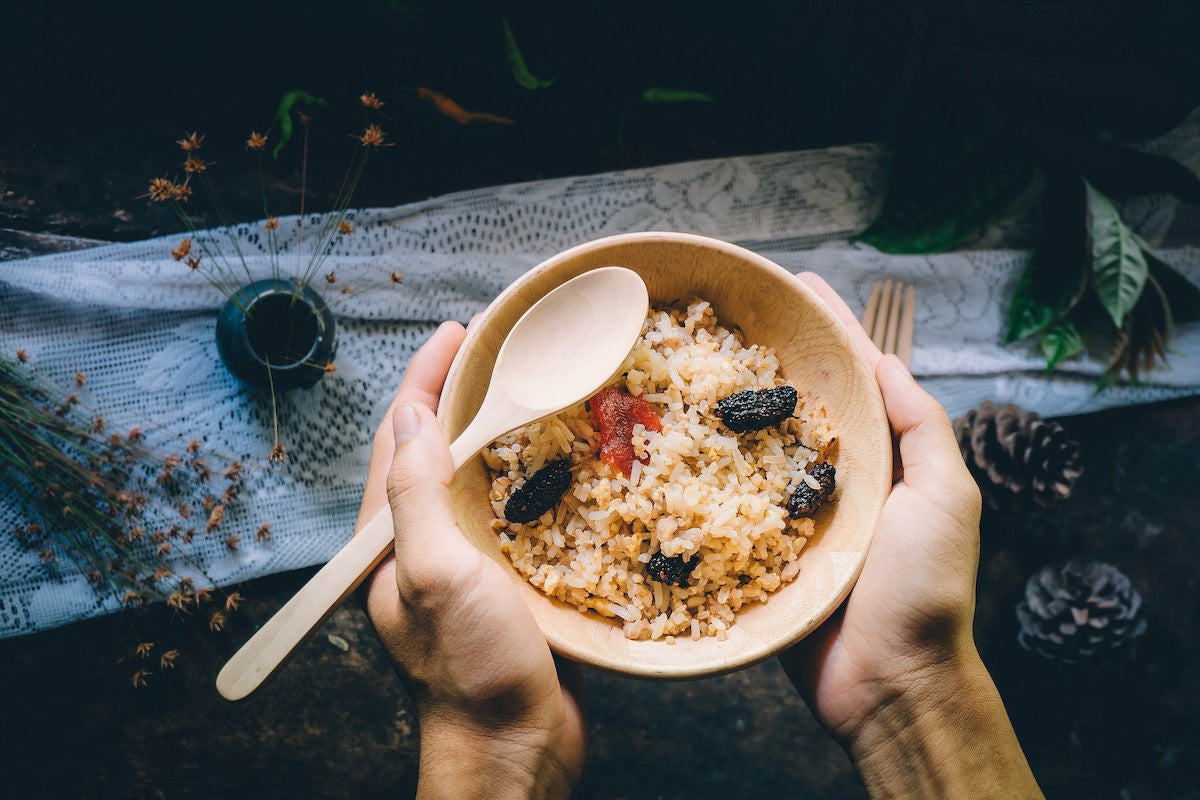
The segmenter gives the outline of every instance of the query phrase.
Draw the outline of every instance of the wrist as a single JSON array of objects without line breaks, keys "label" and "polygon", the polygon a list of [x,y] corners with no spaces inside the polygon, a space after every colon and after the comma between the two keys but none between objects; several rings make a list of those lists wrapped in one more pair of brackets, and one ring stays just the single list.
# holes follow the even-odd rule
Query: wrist
[{"label": "wrist", "polygon": [[539,725],[518,723],[482,725],[468,716],[435,709],[419,711],[420,737],[420,753],[417,797],[421,800],[488,798],[512,800],[567,798],[577,777],[555,757],[554,730]]},{"label": "wrist", "polygon": [[1043,797],[1030,770],[997,691],[972,642],[947,658],[878,684],[876,709],[847,740],[846,749],[859,771],[871,798],[938,798],[955,797],[1024,799]]}]

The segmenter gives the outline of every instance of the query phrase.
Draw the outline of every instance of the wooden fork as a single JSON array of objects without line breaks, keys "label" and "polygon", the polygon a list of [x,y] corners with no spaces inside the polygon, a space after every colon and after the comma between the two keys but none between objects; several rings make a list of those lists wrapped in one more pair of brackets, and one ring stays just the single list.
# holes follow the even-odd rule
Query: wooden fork
[{"label": "wooden fork", "polygon": [[910,366],[914,326],[915,286],[888,279],[876,282],[863,315],[862,323],[863,327],[876,346],[885,354],[895,353],[906,367]]}]

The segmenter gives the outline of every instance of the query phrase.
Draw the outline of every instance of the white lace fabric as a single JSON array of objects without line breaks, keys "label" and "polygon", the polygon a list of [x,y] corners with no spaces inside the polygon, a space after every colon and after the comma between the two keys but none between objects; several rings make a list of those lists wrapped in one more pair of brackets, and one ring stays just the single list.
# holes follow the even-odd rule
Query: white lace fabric
[{"label": "white lace fabric", "polygon": [[[353,212],[354,233],[341,240],[321,271],[336,273],[337,284],[315,281],[340,319],[336,370],[314,388],[284,395],[279,402],[280,437],[289,454],[284,464],[266,463],[273,442],[270,398],[236,383],[218,359],[212,326],[224,296],[168,256],[179,236],[0,263],[0,348],[25,350],[44,371],[63,376],[86,372],[88,397],[116,431],[142,425],[154,447],[178,451],[180,442],[202,438],[205,448],[252,465],[241,501],[228,513],[222,531],[242,536],[242,546],[231,552],[217,536],[199,536],[175,555],[180,575],[202,568],[205,576],[222,585],[324,562],[352,535],[372,436],[412,354],[442,320],[467,321],[519,275],[551,255],[591,239],[629,231],[664,230],[701,234],[740,244],[793,271],[810,270],[821,275],[859,312],[876,278],[898,278],[915,283],[918,302],[912,370],[954,417],[988,398],[1055,417],[1200,393],[1200,325],[1180,328],[1168,367],[1145,375],[1140,386],[1120,384],[1096,394],[1103,361],[1084,356],[1047,377],[1041,356],[1029,344],[1001,344],[1009,297],[1028,253],[1018,249],[978,249],[935,256],[893,257],[847,241],[875,215],[882,195],[884,152],[867,145],[697,162],[475,190],[394,208]],[[119,601],[99,598],[80,572],[63,563],[53,575],[7,531],[22,519],[19,506],[0,487],[0,637],[29,633],[116,610]],[[259,222],[235,226],[252,278],[271,275]],[[1162,257],[1200,283],[1200,248],[1160,250]],[[1161,229],[1169,200],[1155,208],[1138,211]],[[254,531],[270,523],[271,540],[254,543]],[[295,230],[294,218],[281,220],[280,234]],[[404,276],[397,286],[389,278],[393,270]]]}]

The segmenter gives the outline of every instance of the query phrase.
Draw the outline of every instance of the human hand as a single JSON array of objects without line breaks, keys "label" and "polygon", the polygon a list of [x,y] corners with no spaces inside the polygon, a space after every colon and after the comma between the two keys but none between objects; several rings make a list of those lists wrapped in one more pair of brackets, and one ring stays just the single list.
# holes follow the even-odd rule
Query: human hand
[{"label": "human hand", "polygon": [[555,661],[534,619],[503,569],[468,542],[457,527],[448,487],[454,471],[448,446],[434,415],[449,366],[465,335],[461,324],[444,323],[412,359],[398,392],[375,436],[359,520],[359,528],[390,503],[396,534],[395,553],[384,560],[367,581],[367,613],[414,699],[420,724],[421,750],[418,787],[419,797],[566,797],[579,778],[586,750],[582,681],[577,665]]},{"label": "human hand", "polygon": [[[972,636],[979,544],[980,494],[963,461],[946,411],[916,383],[897,357],[881,355],[847,306],[819,276],[804,274],[799,278],[816,291],[845,323],[875,373],[899,450],[892,490],[883,507],[863,570],[848,600],[822,627],[781,657],[781,663],[819,721],[849,751],[873,796],[987,796],[990,777],[1005,797],[1040,797],[994,686],[980,660]],[[946,774],[961,767],[966,775]]]}]

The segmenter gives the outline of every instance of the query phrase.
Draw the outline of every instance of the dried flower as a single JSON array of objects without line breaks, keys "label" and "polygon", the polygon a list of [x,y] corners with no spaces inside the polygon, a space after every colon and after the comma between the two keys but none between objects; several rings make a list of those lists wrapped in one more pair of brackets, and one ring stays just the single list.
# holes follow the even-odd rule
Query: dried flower
[{"label": "dried flower", "polygon": [[207,466],[207,464],[204,460],[196,458],[189,465],[199,481],[206,484],[211,478],[211,471]]},{"label": "dried flower", "polygon": [[270,462],[278,463],[286,460],[286,452],[282,444],[276,443],[268,456]]},{"label": "dried flower", "polygon": [[165,556],[171,553],[172,549],[172,545],[166,542],[162,542],[156,549],[157,555],[161,556]]},{"label": "dried flower", "polygon": [[266,541],[270,539],[271,535],[271,528],[269,524],[263,524],[257,529],[254,537],[256,541]]},{"label": "dried flower", "polygon": [[175,662],[179,655],[179,651],[175,649],[171,649],[161,654],[159,662],[161,669],[173,669],[175,666]]},{"label": "dried flower", "polygon": [[209,167],[209,162],[194,156],[187,158],[184,164],[184,171],[191,174],[205,171]]},{"label": "dried flower", "polygon": [[186,264],[192,272],[196,271],[200,265],[202,256],[189,257],[184,260]]},{"label": "dried flower", "polygon": [[346,295],[344,294],[349,294],[354,291],[354,287],[349,285],[341,288],[340,293]]},{"label": "dried flower", "polygon": [[134,688],[139,688],[147,685],[147,678],[153,673],[148,669],[141,669],[133,674],[131,681]]},{"label": "dried flower", "polygon": [[327,283],[332,284],[336,283],[337,279],[336,275],[334,271],[331,271],[324,276]]},{"label": "dried flower", "polygon": [[227,620],[226,616],[221,611],[216,611],[210,616],[209,627],[211,631],[216,632],[223,630],[226,624]]},{"label": "dried flower", "polygon": [[385,104],[372,92],[365,92],[358,98],[361,105],[369,109],[378,110]]},{"label": "dried flower", "polygon": [[252,131],[246,142],[246,146],[248,149],[258,151],[264,149],[267,143],[267,135]]},{"label": "dried flower", "polygon": [[188,603],[188,598],[184,593],[177,591],[172,591],[165,602],[170,607],[180,611],[185,611]]},{"label": "dried flower", "polygon": [[243,467],[242,461],[234,461],[224,473],[222,477],[231,482],[240,480]]},{"label": "dried flower", "polygon": [[224,519],[225,509],[225,505],[216,505],[212,510],[207,522],[206,528],[206,532],[211,533],[220,527]]},{"label": "dried flower", "polygon": [[325,365],[324,370],[326,374],[332,374],[336,369],[334,362],[330,362]]},{"label": "dried flower", "polygon": [[194,594],[194,599],[197,604],[200,604],[211,600],[213,590],[209,587],[203,587],[196,590]]},{"label": "dried flower", "polygon": [[390,274],[390,280],[393,285],[397,285],[401,283],[403,279],[403,274],[398,271],[392,271]]},{"label": "dried flower", "polygon": [[241,536],[235,533],[233,533],[226,537],[225,544],[228,549],[232,551],[238,551],[238,546],[241,540]]},{"label": "dried flower", "polygon": [[385,133],[378,124],[370,124],[358,138],[363,147],[376,147],[385,146]]},{"label": "dried flower", "polygon": [[350,235],[353,231],[353,225],[348,221],[342,219],[339,223],[338,228],[339,233],[343,235]]},{"label": "dried flower", "polygon": [[22,363],[27,363],[29,359],[28,353],[23,349],[19,349],[16,353],[17,359]]},{"label": "dried flower", "polygon": [[236,610],[244,599],[242,595],[236,591],[229,594],[226,598],[224,605],[225,611],[232,611]]},{"label": "dried flower", "polygon": [[153,178],[149,187],[149,197],[152,202],[164,202],[175,198],[174,189],[174,184],[169,180],[165,178]]},{"label": "dried flower", "polygon": [[279,221],[277,217],[269,217],[264,225],[264,229],[268,231],[272,231],[277,229],[279,225]]},{"label": "dried flower", "polygon": [[148,658],[154,646],[153,642],[141,642],[136,647],[135,651],[138,656],[144,658]]},{"label": "dried flower", "polygon": [[81,371],[77,371],[74,378],[75,386],[81,388],[85,386],[87,381],[85,373]]},{"label": "dried flower", "polygon": [[189,255],[193,241],[189,238],[184,238],[176,248],[171,251],[172,258],[177,261],[181,260]]},{"label": "dried flower", "polygon": [[193,152],[197,150],[202,146],[205,136],[196,132],[192,132],[184,138],[177,141],[178,146],[186,152]]}]

